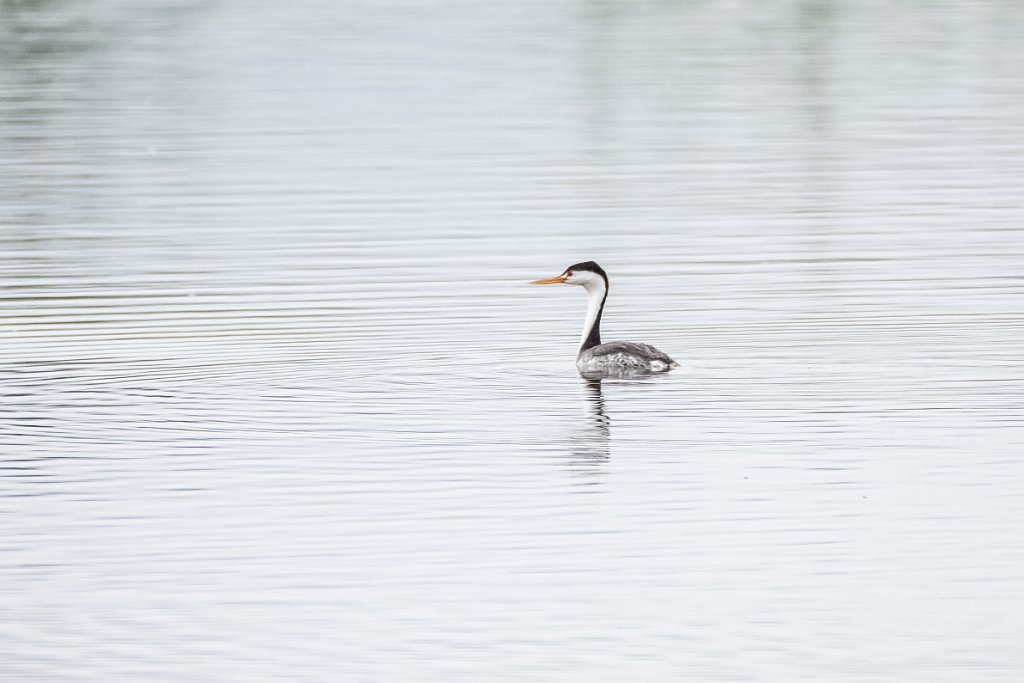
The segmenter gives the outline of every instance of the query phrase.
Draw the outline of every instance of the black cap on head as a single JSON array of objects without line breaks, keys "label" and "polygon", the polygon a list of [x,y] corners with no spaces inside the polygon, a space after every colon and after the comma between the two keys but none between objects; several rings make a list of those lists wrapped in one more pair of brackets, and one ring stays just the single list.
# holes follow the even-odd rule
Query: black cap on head
[{"label": "black cap on head", "polygon": [[607,282],[608,278],[603,268],[593,261],[588,261],[575,264],[567,268],[565,272],[588,271],[593,272],[599,275]]}]

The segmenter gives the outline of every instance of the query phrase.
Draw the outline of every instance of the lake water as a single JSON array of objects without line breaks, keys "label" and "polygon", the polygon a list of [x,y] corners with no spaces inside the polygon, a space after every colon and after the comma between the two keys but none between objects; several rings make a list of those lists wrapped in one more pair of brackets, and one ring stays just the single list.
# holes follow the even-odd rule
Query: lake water
[{"label": "lake water", "polygon": [[[30,681],[1022,681],[1024,669],[1024,7],[1018,2],[449,2],[3,0],[0,15],[0,680]],[[593,258],[612,276],[604,338],[653,342],[684,365],[651,380],[584,382],[572,364],[586,305],[582,290],[524,284]]]}]

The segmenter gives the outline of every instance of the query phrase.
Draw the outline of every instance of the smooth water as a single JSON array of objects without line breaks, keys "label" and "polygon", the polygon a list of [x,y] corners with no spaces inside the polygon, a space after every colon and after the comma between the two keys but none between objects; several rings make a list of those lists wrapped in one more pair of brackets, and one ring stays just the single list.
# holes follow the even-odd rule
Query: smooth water
[{"label": "smooth water", "polygon": [[[1024,676],[1024,18],[1019,2],[431,2],[3,0],[0,4],[0,673],[2,681],[1018,681]],[[682,362],[682,369],[652,380],[584,382],[572,365],[586,304],[580,289],[524,285],[591,258],[612,275],[604,338],[649,341]]]}]

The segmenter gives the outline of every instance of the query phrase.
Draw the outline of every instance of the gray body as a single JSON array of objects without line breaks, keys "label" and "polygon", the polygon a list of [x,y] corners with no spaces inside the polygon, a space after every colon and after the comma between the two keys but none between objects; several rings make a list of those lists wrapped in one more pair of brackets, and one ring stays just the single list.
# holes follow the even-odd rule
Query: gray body
[{"label": "gray body", "polygon": [[579,372],[584,373],[632,374],[642,374],[664,372],[676,367],[677,363],[665,353],[648,344],[640,342],[619,341],[601,344],[587,349],[581,350],[577,358],[576,365]]}]

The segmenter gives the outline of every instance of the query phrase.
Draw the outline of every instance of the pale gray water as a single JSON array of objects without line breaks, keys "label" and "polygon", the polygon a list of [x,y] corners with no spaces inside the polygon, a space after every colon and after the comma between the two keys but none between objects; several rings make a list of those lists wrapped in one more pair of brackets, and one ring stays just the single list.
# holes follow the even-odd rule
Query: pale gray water
[{"label": "pale gray water", "polygon": [[[1024,675],[1024,8],[1017,2],[340,2],[0,1],[0,679],[7,681],[1021,681]],[[613,279],[604,337],[649,341],[684,363],[684,369],[653,380],[586,385],[572,365],[586,298],[579,289],[524,286],[585,258],[599,260]]]}]

